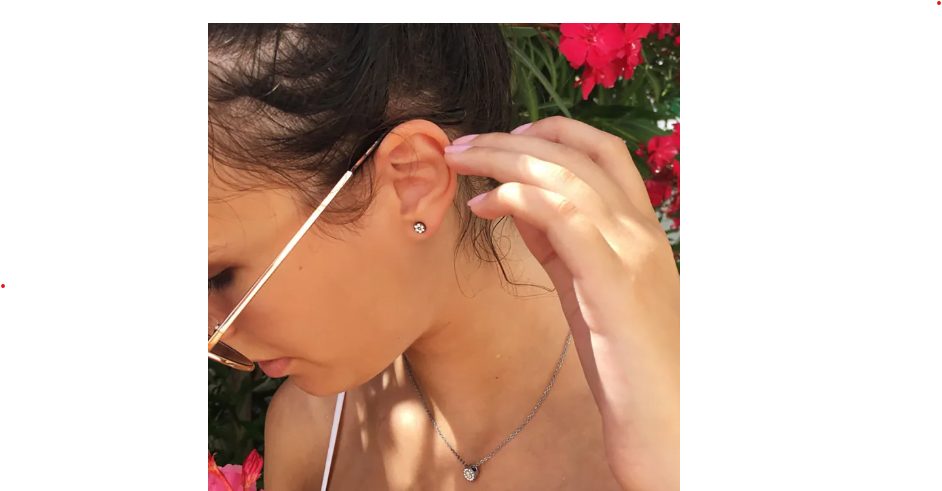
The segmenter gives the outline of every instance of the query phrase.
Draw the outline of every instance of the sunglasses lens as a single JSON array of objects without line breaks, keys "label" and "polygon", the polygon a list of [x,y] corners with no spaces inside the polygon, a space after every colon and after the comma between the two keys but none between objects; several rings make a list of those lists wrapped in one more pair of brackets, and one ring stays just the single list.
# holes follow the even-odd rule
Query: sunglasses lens
[{"label": "sunglasses lens", "polygon": [[[209,358],[232,368],[244,371],[252,371],[255,367],[253,362],[243,355],[223,342],[219,341],[209,351]],[[209,325],[208,329],[209,337],[211,339],[218,323],[214,316],[209,315]]]}]

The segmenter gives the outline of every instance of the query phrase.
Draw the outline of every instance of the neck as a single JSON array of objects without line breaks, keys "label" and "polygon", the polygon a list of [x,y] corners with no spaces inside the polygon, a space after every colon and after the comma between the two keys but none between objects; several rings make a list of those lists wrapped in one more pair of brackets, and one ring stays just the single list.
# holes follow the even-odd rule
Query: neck
[{"label": "neck", "polygon": [[[426,403],[446,436],[453,435],[457,450],[469,452],[466,460],[475,461],[488,453],[517,427],[535,407],[557,367],[567,339],[569,328],[555,292],[547,292],[553,286],[542,267],[529,253],[524,243],[514,234],[511,238],[511,254],[503,261],[508,275],[518,286],[507,285],[497,267],[470,265],[459,272],[458,277],[469,280],[454,288],[432,327],[405,352]],[[575,380],[561,376],[578,364],[575,347],[571,345],[552,390],[558,395],[567,389],[560,387]]]}]

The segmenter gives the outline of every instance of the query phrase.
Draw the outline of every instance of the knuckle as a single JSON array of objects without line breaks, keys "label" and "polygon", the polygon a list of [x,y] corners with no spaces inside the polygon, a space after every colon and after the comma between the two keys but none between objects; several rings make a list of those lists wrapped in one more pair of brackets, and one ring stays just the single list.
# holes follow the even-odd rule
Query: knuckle
[{"label": "knuckle", "polygon": [[623,152],[627,153],[627,147],[625,142],[620,138],[614,135],[607,133],[605,133],[606,136],[604,140],[604,144],[606,149],[614,153],[621,153]]},{"label": "knuckle", "polygon": [[574,221],[578,219],[579,211],[577,206],[570,200],[565,198],[561,198],[556,204],[556,212],[562,217],[568,220]]},{"label": "knuckle", "polygon": [[555,127],[565,123],[564,122],[569,119],[562,116],[552,116],[539,121],[534,124],[538,124],[542,123],[542,126],[550,126]]},{"label": "knuckle", "polygon": [[565,187],[576,185],[579,183],[579,178],[570,170],[566,168],[561,166],[556,166],[558,167],[555,172],[553,177],[555,181],[561,184]]}]

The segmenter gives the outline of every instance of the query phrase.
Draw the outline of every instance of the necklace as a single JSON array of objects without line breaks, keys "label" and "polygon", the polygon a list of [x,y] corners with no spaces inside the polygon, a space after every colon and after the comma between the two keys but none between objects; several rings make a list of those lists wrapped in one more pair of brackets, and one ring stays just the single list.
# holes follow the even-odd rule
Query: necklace
[{"label": "necklace", "polygon": [[417,383],[412,371],[411,365],[403,352],[403,359],[406,370],[420,400],[433,426],[436,430],[441,438],[463,466],[463,476],[468,481],[474,481],[478,476],[480,467],[493,456],[506,444],[516,436],[531,419],[536,413],[552,388],[555,380],[561,368],[571,342],[572,337],[571,333],[569,333],[561,356],[549,383],[535,407],[522,423],[518,426],[512,434],[501,443],[497,447],[494,451],[474,464],[470,464],[461,457],[447,440],[438,426],[418,387]]}]

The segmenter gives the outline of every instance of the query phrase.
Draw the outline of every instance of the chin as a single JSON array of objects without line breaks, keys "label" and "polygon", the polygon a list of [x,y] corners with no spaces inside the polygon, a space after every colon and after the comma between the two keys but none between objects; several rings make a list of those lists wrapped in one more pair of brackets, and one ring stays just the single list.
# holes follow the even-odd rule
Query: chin
[{"label": "chin", "polygon": [[289,375],[289,377],[295,385],[307,394],[318,397],[323,397],[332,396],[338,394],[356,386],[351,385],[343,380],[329,376],[324,370],[315,370],[314,373],[307,371]]}]

